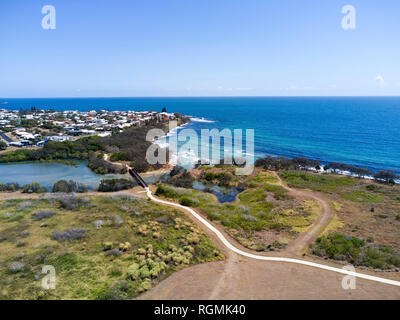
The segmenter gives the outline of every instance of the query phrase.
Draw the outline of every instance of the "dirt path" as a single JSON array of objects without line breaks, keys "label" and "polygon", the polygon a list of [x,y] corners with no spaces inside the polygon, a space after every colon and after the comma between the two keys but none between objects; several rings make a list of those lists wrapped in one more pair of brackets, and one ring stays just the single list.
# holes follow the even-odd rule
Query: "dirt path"
[{"label": "dirt path", "polygon": [[315,192],[311,191],[299,190],[288,187],[286,184],[276,172],[273,172],[279,181],[282,187],[286,189],[289,193],[297,197],[304,197],[311,198],[315,200],[320,204],[321,208],[321,213],[310,229],[305,232],[301,234],[295,239],[289,243],[285,250],[285,252],[296,255],[303,255],[311,243],[315,241],[318,236],[322,233],[329,224],[334,216],[331,208],[327,200],[321,195]]}]

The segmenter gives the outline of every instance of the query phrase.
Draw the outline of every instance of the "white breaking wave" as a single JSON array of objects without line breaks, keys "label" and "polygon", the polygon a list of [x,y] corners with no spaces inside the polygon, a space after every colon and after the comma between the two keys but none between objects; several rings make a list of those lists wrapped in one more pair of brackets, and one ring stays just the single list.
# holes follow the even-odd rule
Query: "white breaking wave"
[{"label": "white breaking wave", "polygon": [[194,122],[202,122],[209,123],[213,123],[216,121],[209,120],[204,118],[200,118],[192,117],[189,119]]}]

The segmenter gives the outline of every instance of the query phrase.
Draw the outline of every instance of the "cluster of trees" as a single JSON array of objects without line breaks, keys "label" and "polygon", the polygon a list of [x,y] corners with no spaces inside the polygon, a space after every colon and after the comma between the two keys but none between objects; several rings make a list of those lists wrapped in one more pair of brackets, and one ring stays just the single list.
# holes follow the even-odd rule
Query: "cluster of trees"
[{"label": "cluster of trees", "polygon": [[44,193],[48,191],[46,187],[42,187],[39,182],[34,182],[30,184],[25,184],[22,188],[22,192],[25,193]]},{"label": "cluster of trees", "polygon": [[64,193],[73,193],[77,192],[78,193],[82,193],[87,192],[87,190],[86,186],[80,183],[78,183],[72,180],[66,181],[68,180],[60,180],[53,184],[52,192],[55,193],[59,192]]},{"label": "cluster of trees", "polygon": [[[30,184],[26,184],[22,186],[17,183],[10,183],[4,184],[0,183],[0,191],[7,191],[11,192],[20,191],[23,193],[44,193],[50,191],[45,187],[41,186],[39,182],[34,182]],[[58,192],[67,193],[76,192],[80,193],[87,192],[87,188],[82,184],[71,180],[67,181],[65,180],[60,180],[53,184],[52,192]]]},{"label": "cluster of trees", "polygon": [[146,161],[146,152],[152,143],[146,140],[146,136],[148,131],[155,128],[162,129],[166,128],[164,123],[154,123],[146,126],[132,128],[115,135],[103,138],[99,144],[101,150],[107,151],[111,148],[115,150],[110,160],[113,161],[130,161],[132,166],[139,172],[143,172],[151,170],[157,170],[163,166],[159,164],[151,165]]},{"label": "cluster of trees", "polygon": [[326,171],[330,170],[335,173],[344,172],[348,172],[355,176],[362,177],[369,176],[373,176],[374,174],[373,172],[369,170],[364,168],[337,162],[332,162],[325,166],[324,167],[325,172]]},{"label": "cluster of trees", "polygon": [[218,184],[222,186],[226,186],[230,184],[230,183],[233,179],[233,177],[230,173],[224,172],[216,174],[212,172],[208,172],[203,175],[203,178],[207,181],[211,182],[215,180],[218,180]]},{"label": "cluster of trees", "polygon": [[21,149],[11,152],[5,153],[0,156],[0,163],[42,160],[67,159],[88,159],[90,152],[98,151],[98,147],[95,144],[84,141],[74,141],[56,142],[52,141],[47,143],[43,148],[35,150],[25,149]]},{"label": "cluster of trees", "polygon": [[171,171],[170,175],[173,174],[172,176],[167,182],[173,185],[178,187],[191,188],[195,179],[194,178],[187,170],[184,170],[179,173],[175,174],[175,173]]},{"label": "cluster of trees", "polygon": [[98,174],[123,174],[127,173],[127,167],[125,166],[110,163],[110,162],[103,160],[103,158],[98,157],[94,154],[91,154],[90,158],[89,156],[88,166],[92,171]]},{"label": "cluster of trees", "polygon": [[320,161],[316,160],[309,159],[302,157],[298,157],[293,159],[289,159],[284,157],[277,157],[267,156],[263,158],[256,159],[255,166],[260,167],[264,167],[265,169],[276,170],[299,170],[303,169],[314,168],[318,170],[320,169]]},{"label": "cluster of trees", "polygon": [[0,192],[6,191],[11,192],[20,191],[24,193],[44,193],[48,191],[47,188],[41,186],[39,182],[34,182],[30,184],[26,184],[22,186],[15,182],[14,183],[10,183],[4,184],[0,182]]},{"label": "cluster of trees", "polygon": [[101,180],[100,187],[99,185],[98,191],[103,192],[110,192],[124,190],[132,188],[136,186],[136,184],[134,181],[125,179],[103,179],[105,180]]},{"label": "cluster of trees", "polygon": [[[257,167],[262,167],[271,170],[303,170],[312,169],[321,170],[321,164],[319,160],[308,159],[303,157],[299,157],[291,159],[283,157],[277,157],[267,156],[264,158],[260,158],[256,160],[255,165]],[[324,166],[324,171],[330,171],[335,173],[348,172],[352,175],[359,177],[364,177],[369,176],[374,177],[375,181],[390,183],[394,184],[396,179],[400,179],[400,177],[391,170],[382,170],[377,173],[374,172],[365,168],[355,166],[338,162],[333,162]]]},{"label": "cluster of trees", "polygon": [[396,179],[400,179],[400,176],[394,173],[394,171],[390,170],[382,170],[380,171],[374,175],[374,178],[375,180],[391,184],[394,184]]}]

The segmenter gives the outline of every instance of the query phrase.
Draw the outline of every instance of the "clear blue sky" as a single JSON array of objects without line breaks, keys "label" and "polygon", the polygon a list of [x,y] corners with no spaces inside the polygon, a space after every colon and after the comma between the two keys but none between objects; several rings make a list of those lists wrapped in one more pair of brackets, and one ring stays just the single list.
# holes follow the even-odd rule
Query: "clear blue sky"
[{"label": "clear blue sky", "polygon": [[[0,97],[189,96],[233,96],[276,95],[280,96],[327,95],[400,95],[400,0],[148,0],[0,0]],[[56,8],[56,30],[43,30],[41,26],[42,15],[41,8],[49,3]],[[343,30],[341,26],[342,7],[349,4],[356,8],[356,30]]]}]

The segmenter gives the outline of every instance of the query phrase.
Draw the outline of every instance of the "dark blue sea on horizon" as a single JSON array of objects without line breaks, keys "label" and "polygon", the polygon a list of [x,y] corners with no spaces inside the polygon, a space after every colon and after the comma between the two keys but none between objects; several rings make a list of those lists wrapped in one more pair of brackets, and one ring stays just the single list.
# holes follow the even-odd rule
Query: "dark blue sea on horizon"
[{"label": "dark blue sea on horizon", "polygon": [[337,161],[377,170],[384,169],[392,169],[400,173],[400,97],[213,97],[201,98],[183,97],[181,98],[63,98],[29,99],[0,99],[9,103],[0,104],[0,108],[13,109],[26,109],[32,107],[59,110],[152,110],[161,111],[162,107],[166,107],[168,112],[179,112],[197,118],[204,118],[214,122],[193,121],[186,127],[198,131],[204,128],[255,129],[255,153],[257,158],[268,154],[290,157],[303,156],[327,162]]}]

